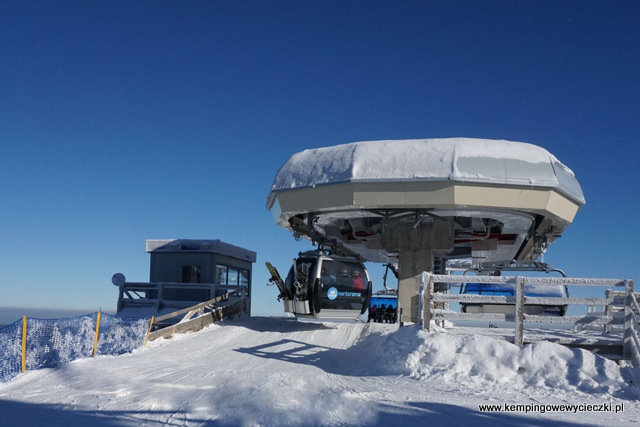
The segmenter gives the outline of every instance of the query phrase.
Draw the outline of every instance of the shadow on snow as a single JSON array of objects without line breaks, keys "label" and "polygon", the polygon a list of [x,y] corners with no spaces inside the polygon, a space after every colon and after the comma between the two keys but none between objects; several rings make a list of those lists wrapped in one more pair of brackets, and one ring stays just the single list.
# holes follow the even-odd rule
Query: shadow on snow
[{"label": "shadow on snow", "polygon": [[[186,412],[178,410],[126,411],[79,410],[67,405],[37,404],[0,400],[0,425],[22,425],[26,427],[34,425],[46,425],[50,427],[78,425],[89,425],[97,427],[200,425],[198,426],[232,426],[245,424],[237,419],[197,419],[189,416]],[[483,413],[464,407],[449,404],[422,402],[404,403],[400,407],[387,404],[376,405],[377,415],[374,420],[359,425],[392,427],[391,426],[424,425],[431,422],[441,425],[464,425],[468,427],[496,424],[503,426],[531,426],[558,425],[558,420],[545,420],[538,416],[524,416],[501,413]],[[310,425],[330,425],[330,421],[308,420]],[[263,419],[257,424],[268,423],[278,423],[277,419]],[[580,423],[572,423],[565,420],[561,425],[572,426],[585,425]],[[210,414],[212,418],[217,414]]]}]

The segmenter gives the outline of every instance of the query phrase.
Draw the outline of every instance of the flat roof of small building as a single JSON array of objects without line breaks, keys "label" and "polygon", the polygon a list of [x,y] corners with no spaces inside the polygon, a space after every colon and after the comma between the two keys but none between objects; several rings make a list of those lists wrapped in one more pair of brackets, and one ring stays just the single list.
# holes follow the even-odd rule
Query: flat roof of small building
[{"label": "flat roof of small building", "polygon": [[170,253],[191,252],[214,253],[252,262],[256,263],[256,252],[223,242],[217,239],[198,240],[194,239],[148,239],[146,242],[146,252],[151,253],[157,253],[161,252]]}]

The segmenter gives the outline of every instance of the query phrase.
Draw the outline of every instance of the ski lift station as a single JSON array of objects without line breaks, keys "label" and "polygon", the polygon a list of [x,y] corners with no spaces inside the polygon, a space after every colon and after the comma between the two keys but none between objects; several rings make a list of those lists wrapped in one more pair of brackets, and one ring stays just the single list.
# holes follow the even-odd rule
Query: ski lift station
[{"label": "ski lift station", "polygon": [[[550,317],[558,318],[553,322],[606,327],[624,324],[624,355],[640,365],[638,322],[628,320],[640,310],[634,296],[632,280],[606,279],[571,279],[541,261],[547,248],[565,231],[585,203],[582,189],[572,171],[547,150],[529,143],[467,138],[367,141],[306,150],[292,155],[277,172],[266,202],[276,224],[293,233],[295,239],[308,238],[317,248],[298,255],[283,278],[273,265],[266,263],[286,314],[317,319],[355,319],[369,311],[369,320],[393,323],[407,321],[429,328],[430,320],[495,320],[517,323],[513,342],[523,345],[523,322],[547,322]],[[254,252],[215,240],[147,240],[147,250],[151,255],[150,283],[128,283],[122,274],[114,274],[113,281],[120,289],[118,314],[140,316],[143,309],[160,316],[156,320],[200,327],[205,323],[186,318],[209,309],[208,323],[238,312],[250,314],[252,265],[257,260]],[[388,264],[398,279],[397,289],[388,288],[375,294],[364,262]],[[606,298],[570,298],[568,286],[622,287],[624,291],[607,291]],[[508,271],[559,272],[563,278],[503,276]],[[588,316],[566,316],[568,305],[587,305]],[[474,276],[450,274],[461,265]],[[449,310],[449,302],[459,303],[460,313]],[[450,286],[460,286],[461,292],[452,296]],[[596,317],[592,309],[597,306],[603,309]],[[168,320],[186,314],[184,320]],[[171,309],[179,311],[162,314]]]},{"label": "ski lift station", "polygon": [[333,252],[354,255],[364,261],[397,263],[399,272],[398,303],[407,318],[415,322],[418,318],[418,275],[422,272],[444,273],[447,260],[470,257],[477,264],[509,264],[515,261],[535,261],[545,250],[571,223],[585,201],[580,185],[571,170],[543,148],[528,143],[464,138],[359,142],[304,151],[291,156],[278,171],[266,204],[278,225]]}]

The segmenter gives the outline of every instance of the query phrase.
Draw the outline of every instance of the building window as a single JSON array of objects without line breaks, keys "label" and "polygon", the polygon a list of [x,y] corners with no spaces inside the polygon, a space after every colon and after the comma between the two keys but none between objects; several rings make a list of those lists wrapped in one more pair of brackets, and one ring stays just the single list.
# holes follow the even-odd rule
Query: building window
[{"label": "building window", "polygon": [[182,267],[182,283],[201,283],[201,266],[197,265],[186,265]]},{"label": "building window", "polygon": [[248,270],[223,265],[216,265],[216,272],[215,283],[225,285],[240,285],[249,286],[250,271]]},{"label": "building window", "polygon": [[226,284],[227,282],[227,267],[223,265],[216,265],[216,270],[215,283],[218,284]]},{"label": "building window", "polygon": [[243,286],[248,286],[249,284],[249,272],[250,271],[241,269],[240,272],[240,282],[239,284]]},{"label": "building window", "polygon": [[230,285],[238,285],[238,269],[230,267],[228,267],[228,275],[227,284]]}]

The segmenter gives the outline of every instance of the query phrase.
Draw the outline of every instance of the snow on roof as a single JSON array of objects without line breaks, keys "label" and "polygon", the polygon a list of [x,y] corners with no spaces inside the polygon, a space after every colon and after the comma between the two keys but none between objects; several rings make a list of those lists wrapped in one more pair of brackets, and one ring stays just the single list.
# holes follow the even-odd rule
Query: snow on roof
[{"label": "snow on roof", "polygon": [[272,192],[346,182],[439,180],[547,187],[556,188],[569,196],[582,205],[585,201],[581,188],[572,171],[545,149],[529,143],[469,138],[446,138],[440,139],[386,140],[357,142],[302,151],[290,157],[280,169],[272,186]]},{"label": "snow on roof", "polygon": [[256,262],[256,252],[223,242],[217,239],[213,240],[174,239],[148,239],[146,242],[146,252],[150,253],[155,252],[204,252],[215,253],[253,262]]}]

